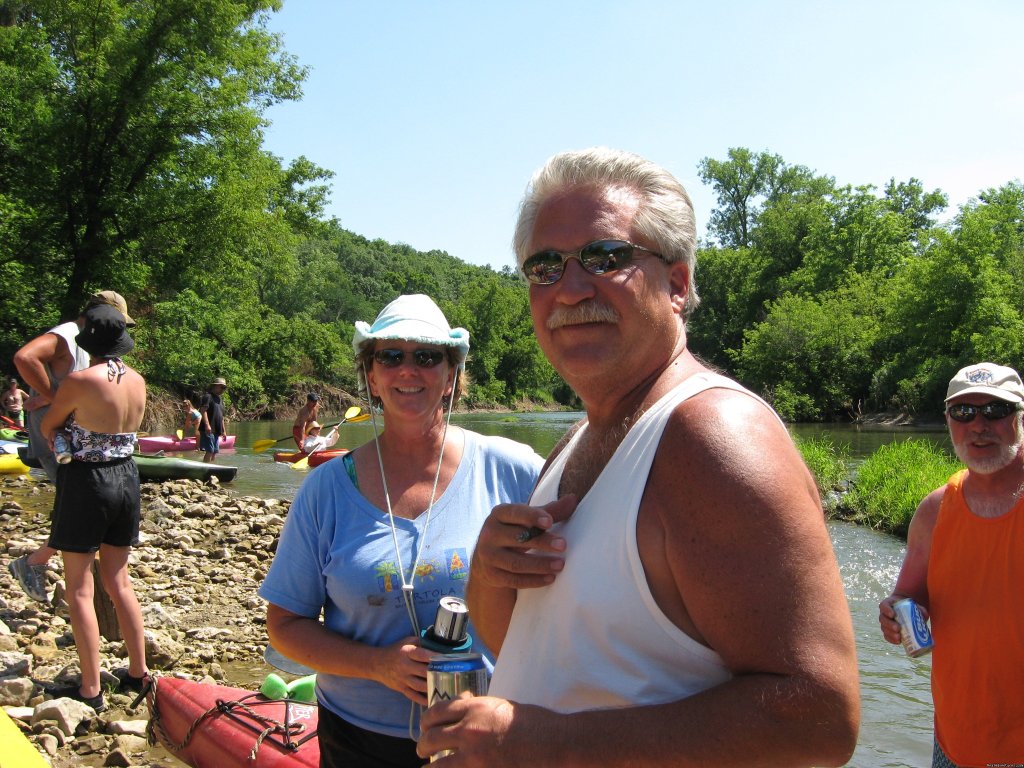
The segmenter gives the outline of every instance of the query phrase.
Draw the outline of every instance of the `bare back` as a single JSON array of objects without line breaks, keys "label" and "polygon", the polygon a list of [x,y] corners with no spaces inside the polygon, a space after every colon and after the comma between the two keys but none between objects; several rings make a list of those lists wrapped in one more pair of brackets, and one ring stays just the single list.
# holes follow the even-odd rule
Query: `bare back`
[{"label": "bare back", "polygon": [[79,425],[91,431],[114,434],[137,431],[144,416],[146,400],[146,387],[144,378],[129,366],[123,366],[123,372],[113,365],[100,361],[83,370],[70,374],[61,385],[55,401],[43,423],[44,435],[59,426],[72,414]]}]

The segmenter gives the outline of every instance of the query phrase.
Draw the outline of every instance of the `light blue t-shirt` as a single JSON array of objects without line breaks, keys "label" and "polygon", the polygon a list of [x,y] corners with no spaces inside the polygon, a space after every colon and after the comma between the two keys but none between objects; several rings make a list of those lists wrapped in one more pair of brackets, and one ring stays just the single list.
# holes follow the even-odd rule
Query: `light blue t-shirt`
[{"label": "light blue t-shirt", "polygon": [[[404,605],[392,532],[386,512],[370,504],[353,485],[341,461],[328,461],[311,472],[298,491],[286,521],[275,557],[259,592],[260,597],[288,611],[305,617],[318,617],[323,609],[325,627],[351,639],[377,647],[388,645],[414,632]],[[481,526],[495,504],[527,502],[544,460],[528,446],[500,437],[489,437],[465,430],[465,446],[461,462],[443,495],[435,501],[413,585],[417,616],[422,630],[433,624],[439,599],[449,595],[464,597],[471,558]],[[376,681],[323,674],[317,674],[317,692],[320,703],[357,727],[396,737],[409,738],[410,700]],[[394,518],[401,558],[408,579],[428,516],[424,512],[415,520]],[[470,622],[475,650],[494,660],[479,641]]]}]

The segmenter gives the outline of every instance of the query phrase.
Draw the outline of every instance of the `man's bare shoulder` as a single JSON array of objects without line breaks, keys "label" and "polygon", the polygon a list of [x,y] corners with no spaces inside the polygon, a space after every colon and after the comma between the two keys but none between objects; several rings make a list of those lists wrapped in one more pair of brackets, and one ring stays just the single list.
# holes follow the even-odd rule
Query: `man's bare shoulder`
[{"label": "man's bare shoulder", "polygon": [[691,460],[704,460],[714,462],[755,459],[758,465],[779,462],[787,463],[798,456],[789,433],[773,411],[763,402],[748,392],[721,387],[713,387],[693,396],[677,406],[668,420],[659,450],[676,448],[684,450]]}]

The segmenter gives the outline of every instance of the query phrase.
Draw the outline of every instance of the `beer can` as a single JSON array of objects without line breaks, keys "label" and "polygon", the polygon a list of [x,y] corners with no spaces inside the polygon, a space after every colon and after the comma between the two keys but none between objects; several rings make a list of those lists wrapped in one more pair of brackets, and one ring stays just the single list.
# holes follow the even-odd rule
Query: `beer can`
[{"label": "beer can", "polygon": [[[487,668],[480,653],[456,653],[437,656],[428,662],[427,671],[428,706],[432,706],[436,703],[454,699],[464,692],[468,692],[472,695],[486,695],[489,681]],[[431,762],[450,754],[452,750],[443,750],[431,756]]]},{"label": "beer can", "polygon": [[919,657],[931,652],[933,645],[933,638],[919,606],[911,598],[904,598],[894,604],[896,619],[900,626],[902,643],[908,656],[914,658]]},{"label": "beer can", "polygon": [[64,434],[60,432],[55,434],[53,443],[54,457],[58,463],[63,464],[70,462],[72,459],[72,455],[68,441]]}]

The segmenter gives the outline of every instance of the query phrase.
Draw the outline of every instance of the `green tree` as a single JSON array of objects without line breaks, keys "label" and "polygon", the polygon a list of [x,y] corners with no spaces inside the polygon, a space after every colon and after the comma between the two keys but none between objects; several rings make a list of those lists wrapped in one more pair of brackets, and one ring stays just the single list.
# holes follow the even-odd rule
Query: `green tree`
[{"label": "green tree", "polygon": [[[225,197],[253,192],[246,174],[263,175],[259,204],[266,211],[270,206],[268,187],[282,186],[280,165],[267,163],[260,147],[263,109],[278,100],[297,97],[304,72],[281,48],[279,39],[265,30],[266,13],[278,7],[276,0],[166,0],[155,4],[122,0],[40,0],[31,5],[23,22],[1,29],[0,91],[24,102],[15,125],[4,125],[0,175],[13,191],[21,217],[14,226],[12,255],[33,262],[32,284],[44,297],[57,297],[64,317],[76,315],[84,297],[98,286],[116,286],[129,297],[141,296],[153,282],[171,288],[190,281],[189,266],[203,252],[202,237],[251,222],[225,220]],[[311,168],[293,167],[294,183],[318,175]],[[169,250],[151,251],[153,241],[173,243]]]}]

